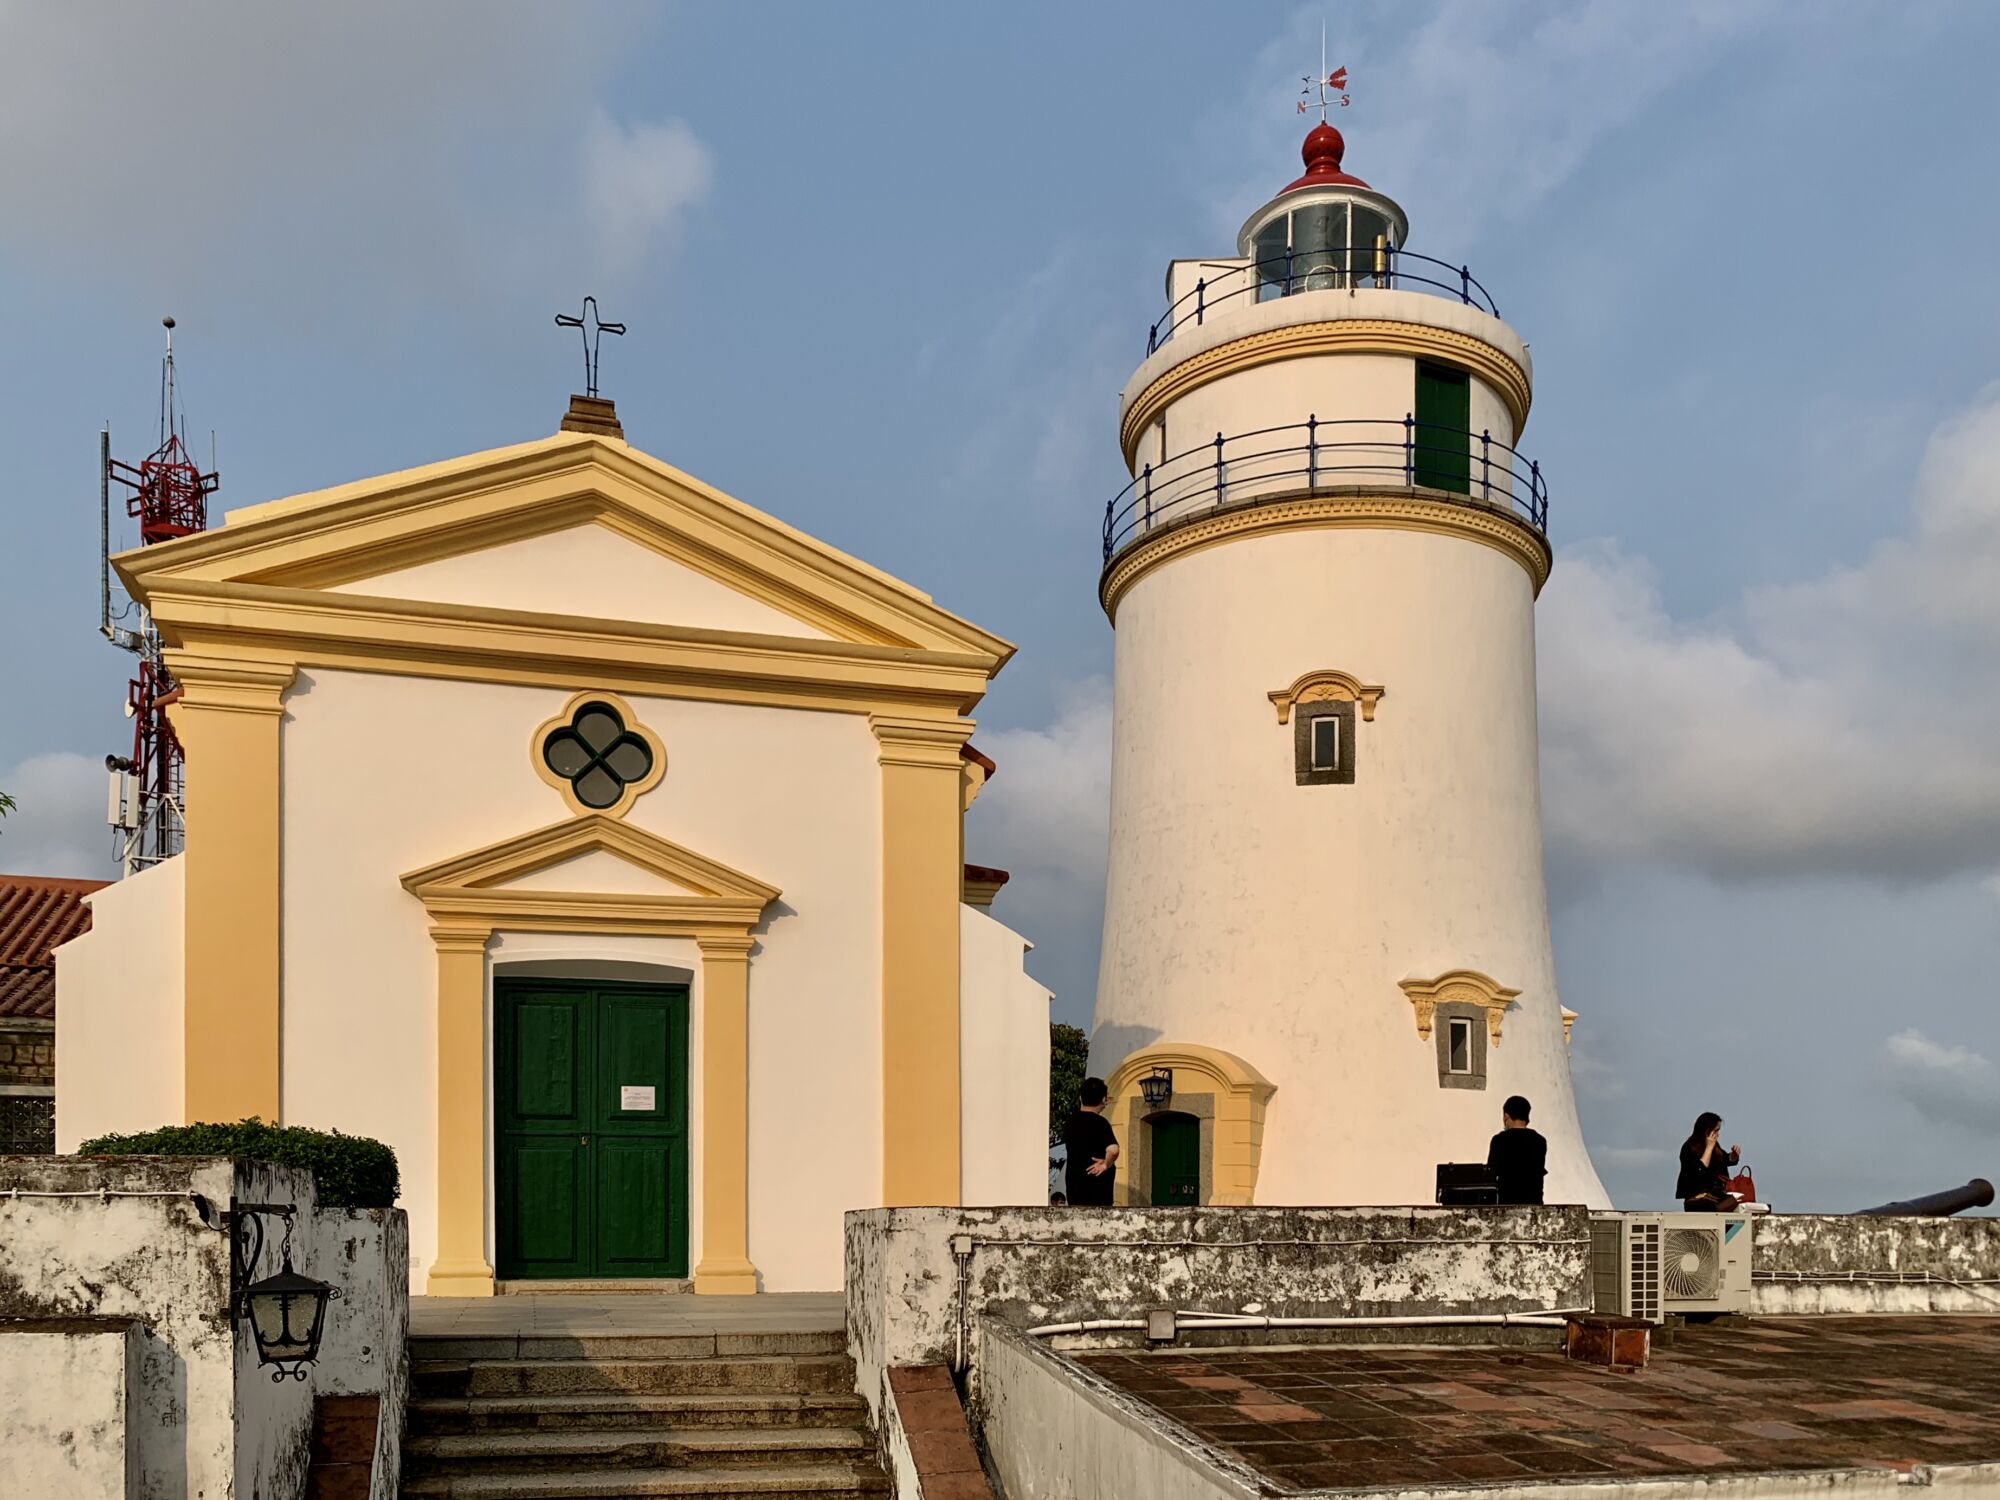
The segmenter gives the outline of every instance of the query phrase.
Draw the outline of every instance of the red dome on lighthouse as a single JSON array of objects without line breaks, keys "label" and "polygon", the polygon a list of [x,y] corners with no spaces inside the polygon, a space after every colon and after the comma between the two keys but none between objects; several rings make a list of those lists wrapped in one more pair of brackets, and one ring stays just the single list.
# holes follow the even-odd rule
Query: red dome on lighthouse
[{"label": "red dome on lighthouse", "polygon": [[1336,128],[1322,120],[1305,138],[1300,152],[1306,168],[1303,175],[1286,186],[1281,192],[1316,186],[1346,186],[1368,188],[1364,181],[1343,171],[1344,139]]}]

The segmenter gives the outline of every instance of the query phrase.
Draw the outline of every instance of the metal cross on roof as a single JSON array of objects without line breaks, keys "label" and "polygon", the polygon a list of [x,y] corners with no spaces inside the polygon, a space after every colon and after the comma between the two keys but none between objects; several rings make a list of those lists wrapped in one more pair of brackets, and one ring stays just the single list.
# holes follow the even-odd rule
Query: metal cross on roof
[{"label": "metal cross on roof", "polygon": [[1346,107],[1351,103],[1346,91],[1348,77],[1345,65],[1329,73],[1326,62],[1326,30],[1323,22],[1320,71],[1317,77],[1307,76],[1302,79],[1306,86],[1297,105],[1297,112],[1302,115],[1308,112],[1310,102],[1316,88],[1320,121],[1325,123],[1329,90],[1337,94],[1339,106]]},{"label": "metal cross on roof", "polygon": [[601,335],[605,333],[622,336],[626,333],[625,324],[601,321],[594,296],[585,296],[582,315],[577,316],[557,314],[554,321],[559,326],[575,328],[580,331],[583,339],[586,376],[586,394],[594,399],[598,394],[598,370]]}]

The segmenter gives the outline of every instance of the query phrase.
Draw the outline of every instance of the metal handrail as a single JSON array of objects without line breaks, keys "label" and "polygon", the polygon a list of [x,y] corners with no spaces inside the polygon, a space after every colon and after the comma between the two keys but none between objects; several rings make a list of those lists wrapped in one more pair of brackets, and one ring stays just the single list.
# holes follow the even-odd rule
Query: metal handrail
[{"label": "metal handrail", "polygon": [[1147,465],[1106,505],[1101,550],[1106,565],[1119,550],[1153,531],[1214,510],[1309,492],[1369,484],[1462,495],[1466,504],[1502,508],[1546,538],[1549,493],[1538,463],[1486,432],[1422,423],[1410,412],[1403,419],[1317,419],[1230,435],[1218,432],[1211,441]]},{"label": "metal handrail", "polygon": [[[1311,291],[1365,288],[1390,290],[1409,289],[1450,297],[1499,317],[1496,302],[1469,269],[1388,245],[1304,251],[1288,249],[1282,257],[1268,257],[1198,280],[1194,289],[1171,302],[1163,316],[1149,327],[1146,353],[1153,354],[1181,325],[1202,323],[1217,306],[1248,294],[1257,301]],[[1444,273],[1446,280],[1430,272]]]}]

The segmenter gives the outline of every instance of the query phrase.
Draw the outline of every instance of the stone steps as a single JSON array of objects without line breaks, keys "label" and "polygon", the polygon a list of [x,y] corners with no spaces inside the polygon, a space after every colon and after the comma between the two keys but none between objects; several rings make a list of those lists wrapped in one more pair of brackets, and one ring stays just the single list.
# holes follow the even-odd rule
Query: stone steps
[{"label": "stone steps", "polygon": [[865,1421],[865,1406],[858,1396],[840,1393],[648,1395],[621,1393],[560,1395],[417,1398],[407,1405],[411,1436],[461,1434],[490,1430],[523,1431],[546,1427],[613,1430],[661,1426],[745,1428],[764,1427],[857,1427]]},{"label": "stone steps", "polygon": [[849,1392],[853,1384],[852,1364],[845,1355],[794,1356],[767,1355],[725,1358],[564,1358],[456,1361],[412,1361],[411,1394],[423,1397],[593,1394],[621,1392],[658,1395],[710,1393],[795,1394]]},{"label": "stone steps", "polygon": [[613,1497],[870,1496],[887,1493],[841,1331],[774,1328],[742,1333],[684,1332],[641,1334],[566,1331],[412,1338],[411,1392],[401,1494],[473,1500],[608,1500]]},{"label": "stone steps", "polygon": [[593,1468],[742,1468],[787,1463],[825,1464],[872,1456],[872,1445],[862,1432],[850,1427],[786,1428],[681,1428],[663,1427],[616,1429],[548,1429],[425,1436],[409,1440],[405,1451],[420,1468],[448,1467],[456,1475],[559,1470],[572,1473],[581,1463]]},{"label": "stone steps", "polygon": [[586,1473],[522,1474],[431,1477],[403,1481],[402,1494],[407,1497],[446,1497],[450,1500],[637,1500],[641,1497],[683,1497],[687,1500],[736,1496],[878,1496],[890,1493],[887,1479],[871,1459],[868,1463],[803,1465],[769,1469],[636,1469]]}]

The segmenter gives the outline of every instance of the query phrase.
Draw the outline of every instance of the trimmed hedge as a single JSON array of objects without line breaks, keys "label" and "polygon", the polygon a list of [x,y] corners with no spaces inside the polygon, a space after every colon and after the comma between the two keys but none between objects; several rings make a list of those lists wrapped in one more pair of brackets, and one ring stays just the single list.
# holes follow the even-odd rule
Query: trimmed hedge
[{"label": "trimmed hedge", "polygon": [[81,1143],[77,1154],[91,1156],[206,1156],[246,1158],[311,1170],[316,1180],[319,1204],[324,1207],[385,1208],[393,1206],[400,1189],[398,1164],[392,1148],[374,1139],[295,1126],[274,1126],[254,1117],[231,1124],[197,1124],[167,1127],[129,1135],[109,1134]]}]

